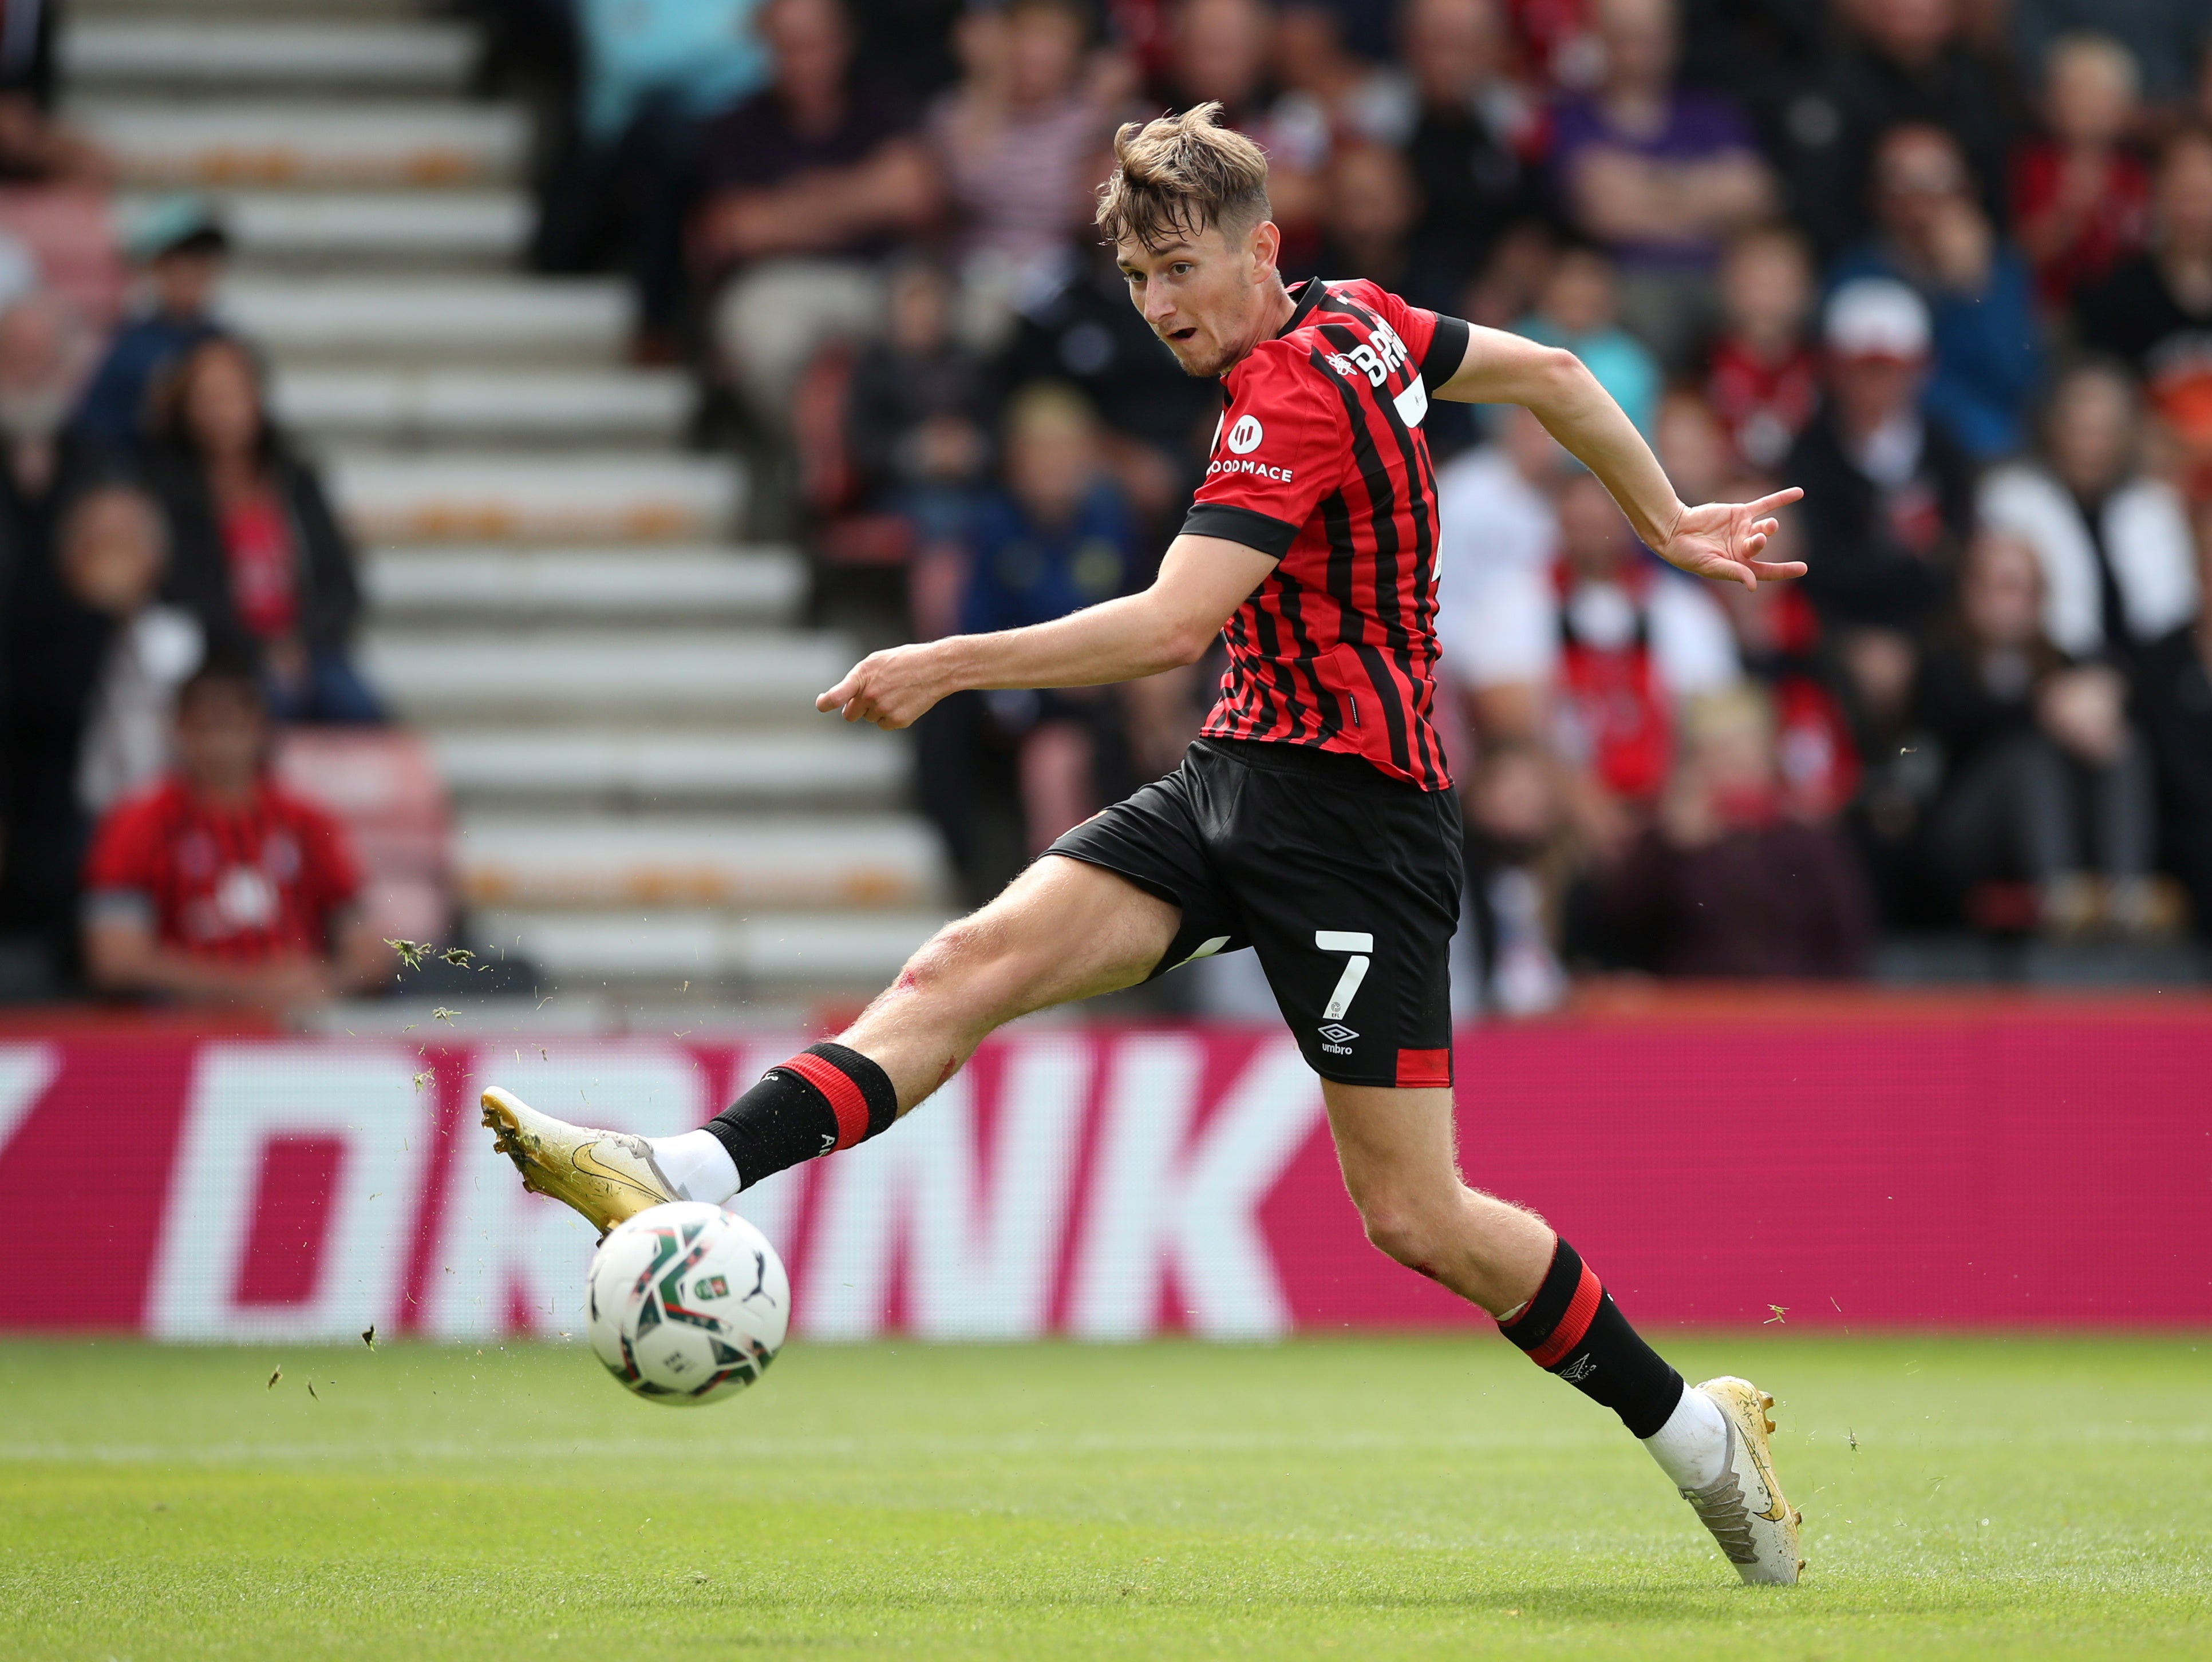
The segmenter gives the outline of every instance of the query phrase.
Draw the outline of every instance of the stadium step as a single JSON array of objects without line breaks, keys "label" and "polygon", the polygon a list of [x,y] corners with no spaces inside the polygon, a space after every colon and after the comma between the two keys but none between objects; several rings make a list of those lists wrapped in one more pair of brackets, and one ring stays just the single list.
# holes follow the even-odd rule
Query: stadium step
[{"label": "stadium step", "polygon": [[684,732],[650,729],[604,731],[471,728],[434,730],[429,740],[444,779],[455,795],[472,804],[544,799],[602,804],[679,805],[707,802],[883,804],[891,801],[908,777],[908,747],[871,729],[804,734]]},{"label": "stadium step", "polygon": [[222,291],[222,312],[283,360],[296,362],[332,357],[366,358],[387,367],[394,356],[425,360],[458,373],[457,355],[474,368],[490,360],[526,359],[532,363],[613,361],[626,336],[630,305],[620,284],[610,282],[534,282],[519,277],[307,278],[260,276],[234,279]]},{"label": "stadium step", "polygon": [[856,654],[842,637],[826,634],[659,629],[447,633],[378,626],[367,638],[364,657],[369,672],[402,712],[422,719],[493,715],[509,719],[592,723],[653,715],[684,722],[724,719],[738,708],[778,719],[817,721],[811,701],[849,668]]},{"label": "stadium step", "polygon": [[[501,190],[217,190],[211,193],[243,261],[258,264],[320,265],[341,263],[349,272],[373,265],[510,262],[520,253],[530,236],[533,209],[523,192]],[[118,197],[118,217],[126,224],[153,198],[148,192],[123,192]]]},{"label": "stadium step", "polygon": [[276,408],[288,426],[331,438],[408,443],[469,435],[569,443],[599,440],[672,440],[680,434],[695,400],[689,378],[677,372],[591,371],[552,373],[540,371],[298,368],[277,373],[272,386]]},{"label": "stadium step", "polygon": [[289,92],[305,85],[442,90],[459,88],[471,69],[478,50],[472,31],[455,24],[358,21],[300,22],[267,19],[194,20],[143,19],[85,21],[64,33],[58,54],[62,75],[70,87],[268,87]]},{"label": "stadium step", "polygon": [[337,498],[357,536],[368,542],[519,540],[531,542],[696,541],[726,535],[733,526],[743,496],[742,475],[733,460],[660,454],[509,455],[505,454],[398,456],[356,452],[335,458],[331,470]]},{"label": "stadium step", "polygon": [[793,617],[805,591],[806,573],[798,555],[781,550],[742,551],[723,547],[663,548],[650,546],[583,549],[444,548],[384,549],[365,561],[365,586],[380,616],[463,618],[478,621],[708,620],[782,621]]},{"label": "stadium step", "polygon": [[443,102],[222,99],[208,102],[87,97],[69,102],[70,114],[115,156],[123,179],[134,185],[322,185],[442,186],[506,182],[519,172],[527,148],[527,122],[519,110]]},{"label": "stadium step", "polygon": [[473,905],[537,907],[684,905],[738,910],[763,907],[919,907],[938,899],[945,883],[937,837],[927,824],[907,816],[778,817],[569,816],[476,810],[462,814],[456,857],[464,899]]},{"label": "stadium step", "polygon": [[890,980],[907,959],[945,919],[942,912],[914,911],[877,913],[765,913],[734,919],[697,911],[617,913],[496,911],[481,914],[481,937],[526,955],[551,975],[587,986],[594,980],[658,983],[656,992],[674,993],[679,981],[708,980],[781,989],[877,987]]}]

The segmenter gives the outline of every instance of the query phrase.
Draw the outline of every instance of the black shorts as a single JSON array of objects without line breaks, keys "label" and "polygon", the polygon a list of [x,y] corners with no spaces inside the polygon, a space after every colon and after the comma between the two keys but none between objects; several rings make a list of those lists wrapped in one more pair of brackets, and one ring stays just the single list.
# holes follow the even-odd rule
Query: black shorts
[{"label": "black shorts", "polygon": [[1358,758],[1287,743],[1200,738],[1176,772],[1067,832],[1048,851],[1108,869],[1182,909],[1180,929],[1153,975],[1219,952],[1254,947],[1280,1009],[1312,1068],[1323,1077],[1343,1083],[1402,1087],[1447,1086],[1451,1081],[1449,947],[1458,921],[1464,858],[1456,797],[1391,779]]}]

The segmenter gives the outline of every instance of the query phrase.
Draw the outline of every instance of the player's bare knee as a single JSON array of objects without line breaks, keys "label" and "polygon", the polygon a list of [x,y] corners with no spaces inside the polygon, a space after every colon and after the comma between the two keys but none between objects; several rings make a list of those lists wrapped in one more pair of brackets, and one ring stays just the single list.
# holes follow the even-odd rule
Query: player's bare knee
[{"label": "player's bare knee", "polygon": [[1395,1196],[1368,1198],[1358,1204],[1364,1230],[1371,1245],[1401,1264],[1433,1276],[1433,1266],[1446,1245],[1444,1234],[1429,1210]]}]

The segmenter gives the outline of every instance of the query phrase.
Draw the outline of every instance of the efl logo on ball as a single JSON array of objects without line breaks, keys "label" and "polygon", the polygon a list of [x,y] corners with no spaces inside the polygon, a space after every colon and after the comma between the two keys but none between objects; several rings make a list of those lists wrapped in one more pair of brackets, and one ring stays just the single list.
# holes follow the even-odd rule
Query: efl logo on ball
[{"label": "efl logo on ball", "polygon": [[1247,414],[1240,418],[1231,428],[1227,437],[1227,444],[1231,452],[1240,456],[1249,453],[1261,444],[1263,434],[1261,425],[1253,416]]}]

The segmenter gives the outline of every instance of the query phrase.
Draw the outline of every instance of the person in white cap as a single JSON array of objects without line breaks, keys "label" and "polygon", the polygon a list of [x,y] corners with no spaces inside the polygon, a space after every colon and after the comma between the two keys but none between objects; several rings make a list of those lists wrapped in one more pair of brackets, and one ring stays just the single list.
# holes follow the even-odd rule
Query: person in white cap
[{"label": "person in white cap", "polygon": [[1893,279],[1867,276],[1841,285],[1829,300],[1823,322],[1827,399],[1796,443],[1784,472],[1821,506],[1807,519],[1808,595],[1830,627],[1869,626],[1910,630],[1947,597],[1956,558],[1969,527],[1972,502],[1972,464],[1956,445],[1923,419],[1919,404],[1929,365],[1931,331],[1926,306],[1912,288]]}]

